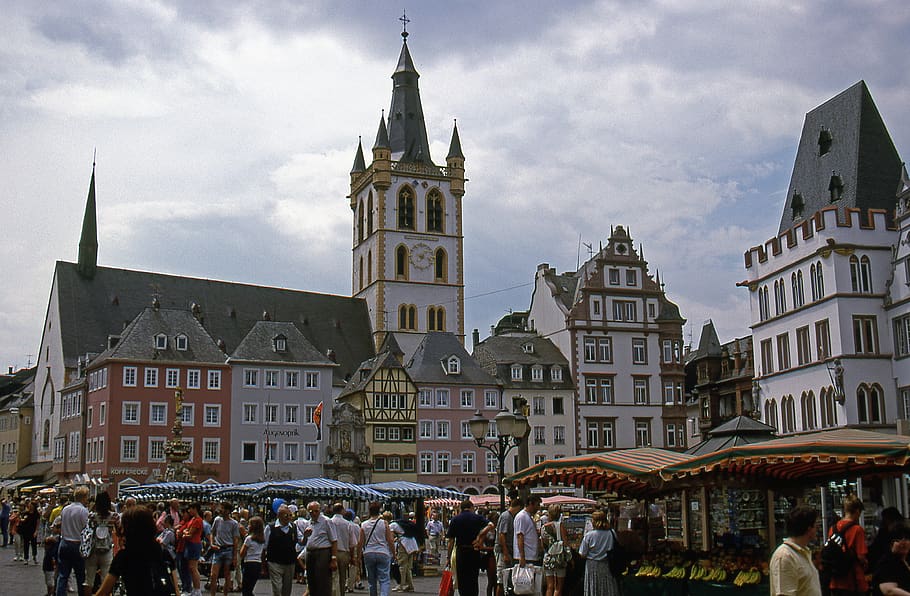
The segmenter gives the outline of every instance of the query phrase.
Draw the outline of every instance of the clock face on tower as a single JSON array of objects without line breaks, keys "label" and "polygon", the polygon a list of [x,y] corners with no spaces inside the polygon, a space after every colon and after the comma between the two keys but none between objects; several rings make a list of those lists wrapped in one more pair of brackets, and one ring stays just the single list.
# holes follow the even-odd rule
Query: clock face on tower
[{"label": "clock face on tower", "polygon": [[423,243],[417,243],[412,249],[410,253],[410,260],[414,267],[421,269],[425,269],[430,266],[432,257],[432,249],[427,245]]}]

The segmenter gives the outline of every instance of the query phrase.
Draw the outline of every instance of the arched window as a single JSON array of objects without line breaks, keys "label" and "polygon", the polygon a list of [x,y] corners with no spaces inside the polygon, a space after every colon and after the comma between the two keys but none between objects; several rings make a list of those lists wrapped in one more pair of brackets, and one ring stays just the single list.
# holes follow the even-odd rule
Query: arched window
[{"label": "arched window", "polygon": [[782,278],[774,282],[775,304],[775,315],[783,315],[786,311],[786,287],[783,279]]},{"label": "arched window", "polygon": [[443,214],[444,216],[443,202],[441,194],[437,189],[432,189],[427,193],[426,206],[426,228],[428,232],[444,232],[444,225]]},{"label": "arched window", "polygon": [[416,330],[417,326],[416,319],[416,306],[412,305],[403,305],[405,304],[399,306],[399,329],[404,330]]},{"label": "arched window", "polygon": [[803,275],[801,271],[797,271],[791,275],[791,283],[792,287],[794,308],[798,308],[804,305]]},{"label": "arched window", "polygon": [[783,396],[781,403],[781,411],[782,431],[785,433],[792,433],[796,431],[795,416],[795,408],[793,395]]},{"label": "arched window", "polygon": [[408,279],[408,266],[409,256],[407,247],[400,245],[396,250],[396,261],[395,270],[396,278],[403,279]]},{"label": "arched window", "polygon": [[445,331],[445,311],[444,307],[429,306],[427,310],[427,329],[430,331]]},{"label": "arched window", "polygon": [[414,229],[414,192],[408,187],[404,187],[399,191],[398,198],[398,228],[407,229]]},{"label": "arched window", "polygon": [[803,393],[801,399],[801,404],[802,426],[803,430],[814,430],[818,428],[815,396],[813,392],[809,391],[808,393]]},{"label": "arched window", "polygon": [[371,251],[368,251],[367,260],[367,284],[372,283],[372,255]]},{"label": "arched window", "polygon": [[861,292],[868,293],[872,292],[871,262],[867,256],[862,256],[860,259],[860,270]]},{"label": "arched window", "polygon": [[42,444],[43,448],[48,449],[50,440],[50,422],[47,418],[43,423],[42,440]]},{"label": "arched window", "polygon": [[818,293],[818,296],[814,296],[815,300],[820,300],[825,297],[825,275],[822,269],[822,262],[818,261],[815,265],[815,288]]},{"label": "arched window", "polygon": [[758,291],[758,298],[760,318],[761,321],[767,320],[770,316],[769,303],[769,295],[767,286],[762,286]]},{"label": "arched window", "polygon": [[435,280],[444,282],[447,281],[447,258],[445,250],[439,247],[435,252],[434,265],[435,263]]},{"label": "arched window", "polygon": [[820,396],[820,404],[821,424],[823,428],[829,428],[837,426],[837,405],[833,395],[835,395],[833,387],[829,387],[821,389]]},{"label": "arched window", "polygon": [[359,243],[363,242],[364,236],[364,207],[363,200],[359,202],[357,217],[357,242]]},{"label": "arched window", "polygon": [[858,422],[868,424],[881,424],[883,420],[884,409],[883,392],[880,386],[876,384],[869,386],[861,383],[857,389],[857,408]]},{"label": "arched window", "polygon": [[371,191],[368,196],[367,209],[366,217],[367,233],[367,237],[373,233],[373,196]]},{"label": "arched window", "polygon": [[765,423],[779,430],[778,421],[778,416],[776,400],[770,399],[765,401],[764,412]]},{"label": "arched window", "polygon": [[364,260],[363,256],[360,257],[359,276],[359,288],[362,290],[364,286]]}]

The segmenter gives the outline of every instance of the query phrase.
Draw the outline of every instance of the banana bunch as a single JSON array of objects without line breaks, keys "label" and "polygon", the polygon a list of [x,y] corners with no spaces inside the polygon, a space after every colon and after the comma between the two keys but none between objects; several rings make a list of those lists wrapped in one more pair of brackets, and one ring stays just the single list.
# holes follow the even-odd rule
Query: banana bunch
[{"label": "banana bunch", "polygon": [[700,565],[693,565],[690,570],[689,577],[690,580],[696,580],[703,579],[709,574],[708,570],[704,567]]},{"label": "banana bunch", "polygon": [[727,573],[725,569],[721,568],[715,568],[706,574],[702,575],[699,579],[706,581],[722,582],[726,581],[727,577]]},{"label": "banana bunch", "polygon": [[662,572],[660,567],[656,565],[642,565],[636,573],[634,577],[661,577]]},{"label": "banana bunch", "polygon": [[760,583],[762,575],[755,567],[748,571],[743,570],[739,572],[733,582],[737,586],[752,585]]},{"label": "banana bunch", "polygon": [[681,566],[676,566],[669,571],[663,574],[662,578],[681,579],[685,579],[687,574],[686,568]]}]

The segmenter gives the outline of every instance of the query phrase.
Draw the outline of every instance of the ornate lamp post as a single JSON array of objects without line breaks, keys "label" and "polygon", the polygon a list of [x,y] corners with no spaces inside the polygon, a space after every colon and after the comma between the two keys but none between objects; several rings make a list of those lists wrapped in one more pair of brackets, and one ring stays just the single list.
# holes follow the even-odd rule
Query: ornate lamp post
[{"label": "ornate lamp post", "polygon": [[484,441],[488,431],[490,422],[477,410],[474,416],[469,420],[470,430],[476,445],[488,451],[494,455],[497,461],[497,485],[500,497],[500,511],[505,511],[505,488],[503,484],[504,479],[505,459],[509,452],[524,441],[529,434],[530,428],[527,418],[522,414],[515,414],[503,409],[493,418],[496,423],[497,437],[493,443],[486,445]]}]

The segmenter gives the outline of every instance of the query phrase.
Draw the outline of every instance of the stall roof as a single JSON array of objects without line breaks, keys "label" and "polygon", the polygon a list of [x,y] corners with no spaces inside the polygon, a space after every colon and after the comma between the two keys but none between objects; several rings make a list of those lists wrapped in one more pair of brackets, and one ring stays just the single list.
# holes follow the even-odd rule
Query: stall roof
[{"label": "stall roof", "polygon": [[514,486],[542,485],[548,483],[559,483],[585,487],[592,490],[604,490],[634,494],[644,494],[656,492],[661,480],[656,470],[671,464],[679,464],[693,457],[683,453],[653,448],[634,448],[544,461],[517,473],[505,479]]},{"label": "stall roof", "polygon": [[418,499],[435,498],[456,499],[461,500],[469,497],[466,494],[453,490],[431,485],[422,484],[406,481],[391,481],[389,482],[377,483],[366,485],[368,487],[384,493],[387,498],[400,499]]},{"label": "stall roof", "polygon": [[695,456],[711,453],[734,446],[767,441],[775,438],[776,428],[745,416],[738,416],[706,432],[708,438],[687,450],[686,453]]},{"label": "stall roof", "polygon": [[872,475],[888,475],[910,470],[910,437],[861,430],[853,428],[836,429],[784,437],[757,443],[731,447],[667,465],[659,471],[664,480],[679,479],[710,473],[724,473],[791,481],[798,480],[810,482],[826,479]]}]

